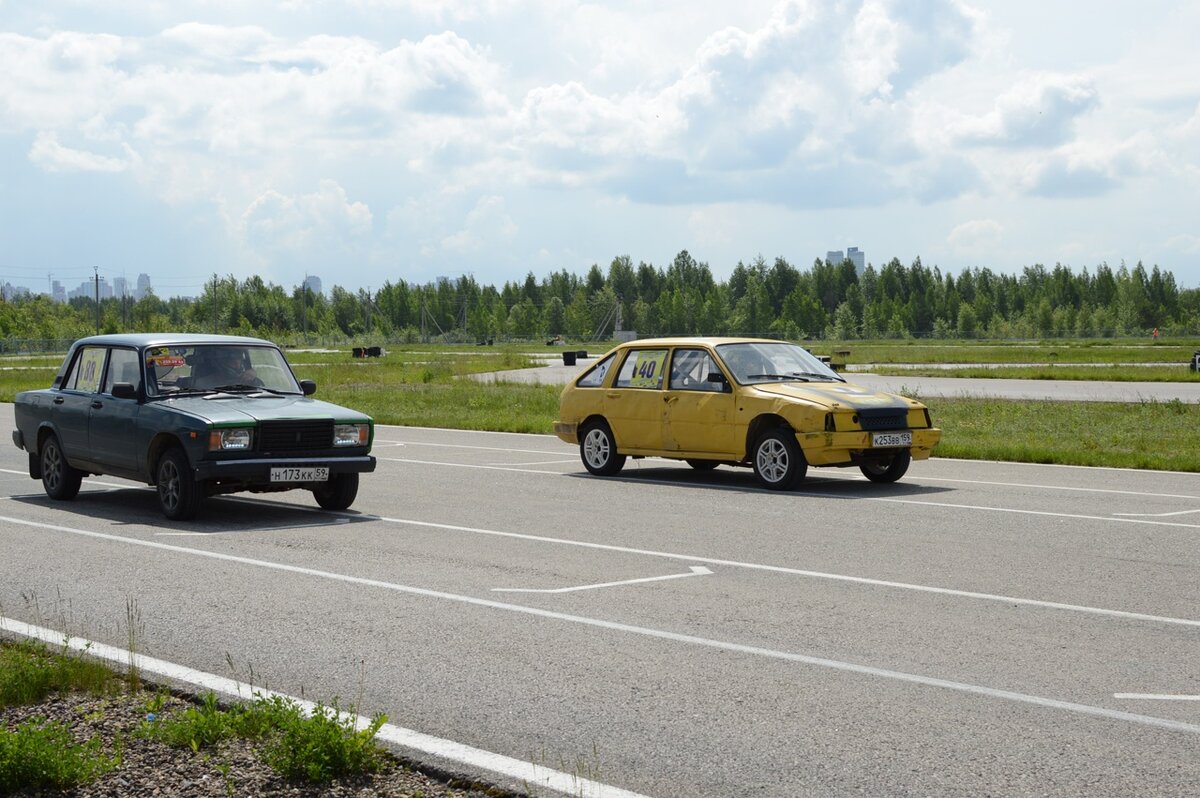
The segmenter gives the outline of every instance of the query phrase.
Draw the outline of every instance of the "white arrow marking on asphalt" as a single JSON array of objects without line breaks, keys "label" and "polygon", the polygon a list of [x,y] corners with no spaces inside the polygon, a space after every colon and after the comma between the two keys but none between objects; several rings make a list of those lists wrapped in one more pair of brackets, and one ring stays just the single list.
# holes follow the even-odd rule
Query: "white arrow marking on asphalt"
[{"label": "white arrow marking on asphalt", "polygon": [[1152,700],[1191,701],[1200,701],[1200,695],[1181,695],[1159,694],[1116,693],[1113,698],[1121,699]]},{"label": "white arrow marking on asphalt", "polygon": [[492,588],[493,592],[551,593],[562,593],[626,585],[632,584],[683,578],[702,575],[711,575],[713,571],[703,566],[690,566],[690,573],[685,573],[635,579],[571,587],[551,589]]}]

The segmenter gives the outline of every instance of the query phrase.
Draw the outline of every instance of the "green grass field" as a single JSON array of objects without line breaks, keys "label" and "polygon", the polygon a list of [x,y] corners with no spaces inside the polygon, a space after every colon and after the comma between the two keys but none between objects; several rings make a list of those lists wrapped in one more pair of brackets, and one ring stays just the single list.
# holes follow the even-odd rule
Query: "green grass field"
[{"label": "green grass field", "polygon": [[[319,398],[359,409],[386,424],[549,434],[556,415],[561,386],[477,382],[466,375],[538,365],[531,356],[558,350],[541,347],[442,347],[398,346],[381,358],[353,359],[348,350],[332,352],[289,351],[288,355],[298,376],[317,380]],[[1109,403],[927,398],[936,425],[945,431],[935,456],[1187,471],[1200,471],[1200,406],[1177,402]],[[849,348],[850,362],[933,363],[1047,363],[1051,352],[1070,362],[1108,365],[1040,367],[1044,379],[1158,379],[1184,382],[1198,378],[1187,369],[1191,345],[1141,342],[1033,342],[1005,345],[944,342],[919,344],[904,341],[811,345],[817,354]],[[12,401],[17,391],[50,385],[61,358],[6,359],[0,369],[0,401]],[[905,375],[1031,377],[1030,370],[1008,367],[960,372],[937,369],[896,371]],[[1137,362],[1155,362],[1144,352],[1169,353],[1175,365],[1156,367],[1113,365],[1135,356]]]}]

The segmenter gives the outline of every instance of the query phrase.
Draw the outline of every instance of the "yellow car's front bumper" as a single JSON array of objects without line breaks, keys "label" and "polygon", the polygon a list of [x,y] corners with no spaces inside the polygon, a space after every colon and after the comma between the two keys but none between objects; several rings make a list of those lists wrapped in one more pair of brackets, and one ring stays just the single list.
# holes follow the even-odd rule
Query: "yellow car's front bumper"
[{"label": "yellow car's front bumper", "polygon": [[[841,465],[852,461],[852,454],[860,454],[866,452],[886,452],[888,449],[875,449],[871,443],[871,432],[863,431],[851,432],[818,432],[797,434],[797,439],[804,453],[806,461],[811,465]],[[911,457],[915,460],[928,459],[933,449],[940,440],[942,431],[938,428],[912,429]]]}]

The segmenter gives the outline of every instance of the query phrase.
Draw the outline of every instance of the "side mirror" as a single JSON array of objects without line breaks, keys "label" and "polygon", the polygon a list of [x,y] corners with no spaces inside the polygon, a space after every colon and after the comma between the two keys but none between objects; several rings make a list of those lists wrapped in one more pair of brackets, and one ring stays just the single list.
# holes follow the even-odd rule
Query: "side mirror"
[{"label": "side mirror", "polygon": [[113,397],[120,399],[138,399],[138,391],[134,385],[126,382],[118,382],[113,385],[112,392]]},{"label": "side mirror", "polygon": [[729,392],[731,388],[728,380],[722,372],[718,371],[710,371],[707,376],[706,382],[720,384],[722,392]]},{"label": "side mirror", "polygon": [[317,387],[316,382],[312,380],[305,379],[299,381],[299,382],[303,395],[307,396],[312,395],[316,392]]}]

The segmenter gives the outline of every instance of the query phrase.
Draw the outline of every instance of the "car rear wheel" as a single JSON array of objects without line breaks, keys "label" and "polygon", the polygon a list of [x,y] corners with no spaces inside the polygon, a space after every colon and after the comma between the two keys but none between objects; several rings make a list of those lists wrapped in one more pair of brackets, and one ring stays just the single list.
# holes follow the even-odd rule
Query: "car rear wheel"
[{"label": "car rear wheel", "polygon": [[603,422],[593,422],[584,428],[580,441],[580,450],[582,462],[587,470],[594,475],[605,476],[615,475],[622,469],[627,457],[617,452],[615,439],[608,425]]},{"label": "car rear wheel", "polygon": [[78,494],[83,476],[83,472],[69,465],[61,448],[59,441],[52,433],[42,444],[40,465],[42,483],[47,496],[56,500],[71,500]]},{"label": "car rear wheel", "polygon": [[327,510],[344,510],[350,507],[356,497],[359,485],[359,473],[344,473],[332,476],[329,481],[313,488],[313,494],[320,507]]},{"label": "car rear wheel", "polygon": [[714,469],[719,465],[718,461],[695,459],[688,459],[686,461],[689,466],[698,471],[709,471]]},{"label": "car rear wheel", "polygon": [[165,516],[173,520],[190,520],[198,514],[201,498],[200,484],[192,477],[190,465],[184,450],[177,448],[173,448],[164,453],[157,466],[156,483],[160,507]]},{"label": "car rear wheel", "polygon": [[859,467],[861,471],[869,480],[878,483],[891,483],[900,479],[906,472],[911,461],[911,455],[909,451],[898,452],[898,453],[887,459],[865,463]]},{"label": "car rear wheel", "polygon": [[753,465],[755,473],[762,485],[771,490],[787,490],[796,486],[805,476],[807,469],[807,463],[792,431],[785,428],[776,428],[765,433],[758,439],[753,452]]}]

